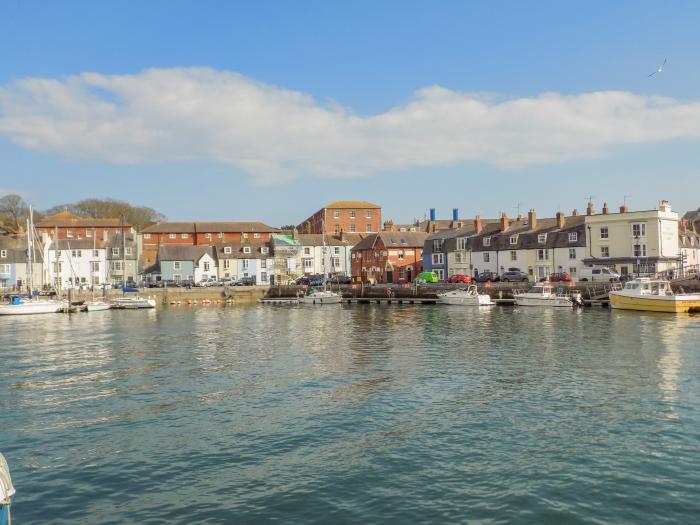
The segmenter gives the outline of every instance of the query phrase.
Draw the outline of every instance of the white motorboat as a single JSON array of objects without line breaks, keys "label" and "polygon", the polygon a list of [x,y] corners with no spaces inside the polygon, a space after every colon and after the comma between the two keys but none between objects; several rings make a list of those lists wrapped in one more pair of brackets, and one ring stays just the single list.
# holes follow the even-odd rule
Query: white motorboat
[{"label": "white motorboat", "polygon": [[303,304],[340,304],[342,298],[340,294],[327,290],[315,290],[317,291],[312,291],[306,295],[299,298],[299,302]]},{"label": "white motorboat", "polygon": [[571,293],[566,293],[561,286],[556,292],[548,281],[534,284],[527,292],[513,294],[514,299],[517,306],[535,306],[564,307],[583,306],[583,301],[580,292],[576,291]]},{"label": "white motorboat", "polygon": [[439,304],[474,306],[490,306],[495,305],[488,294],[479,294],[476,285],[470,285],[468,288],[455,290],[437,294]]},{"label": "white motorboat", "polygon": [[0,304],[0,315],[16,315],[39,314],[56,313],[61,311],[67,303],[59,301],[47,300],[34,300],[21,298],[20,296],[13,296],[10,303],[6,304]]},{"label": "white motorboat", "polygon": [[156,300],[152,298],[146,298],[138,296],[133,297],[124,297],[113,299],[111,302],[111,307],[117,309],[137,309],[156,308]]},{"label": "white motorboat", "polygon": [[610,306],[615,309],[677,313],[700,312],[700,294],[686,294],[674,293],[669,282],[661,279],[639,278],[626,283],[624,288],[620,290],[613,290],[609,292]]},{"label": "white motorboat", "polygon": [[112,309],[112,305],[108,302],[96,300],[94,301],[90,301],[85,303],[86,308],[88,312],[101,311]]}]

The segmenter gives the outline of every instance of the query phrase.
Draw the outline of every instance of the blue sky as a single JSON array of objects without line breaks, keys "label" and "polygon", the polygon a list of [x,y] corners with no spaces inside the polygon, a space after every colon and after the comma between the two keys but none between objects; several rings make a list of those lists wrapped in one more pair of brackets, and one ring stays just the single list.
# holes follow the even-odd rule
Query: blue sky
[{"label": "blue sky", "polygon": [[[0,4],[0,192],[19,191],[39,209],[88,197],[114,197],[154,207],[173,219],[260,219],[274,225],[298,222],[329,200],[366,199],[384,206],[384,216],[407,222],[436,206],[444,218],[457,206],[464,217],[535,207],[541,216],[583,207],[591,194],[599,209],[605,199],[616,208],[627,194],[632,208],[652,208],[660,198],[669,198],[677,211],[700,206],[700,140],[692,118],[700,97],[700,5],[696,2],[592,2],[576,6],[558,2],[440,2],[182,2],[40,2],[6,0]],[[107,101],[125,94],[112,92],[125,76],[135,76],[137,91],[154,85],[146,70],[163,70],[166,78],[153,89],[155,97],[182,82],[176,68],[210,68],[185,73],[192,83],[198,116],[211,96],[211,121],[183,117],[171,122],[161,114],[144,116],[142,129],[129,129],[139,109],[102,113],[94,106],[60,106],[54,90],[16,84],[24,78],[71,84],[66,79],[95,72]],[[234,131],[219,113],[243,92],[252,92],[257,104],[247,120],[232,114]],[[570,127],[559,111],[540,98],[545,92],[573,98],[573,115],[584,119]],[[582,94],[626,92],[623,119],[615,102],[597,106]],[[476,113],[459,109],[475,100],[487,102],[475,112],[484,119],[463,135],[459,119],[471,122]],[[530,111],[500,108],[499,103],[516,100],[534,104],[535,132],[529,132]],[[668,96],[672,108],[642,107],[636,117],[637,101]],[[140,132],[157,136],[175,127],[172,140],[140,145]],[[317,133],[275,133],[275,128],[315,128],[320,120],[333,122]],[[283,104],[270,117],[266,108],[286,98],[287,90],[309,99]],[[148,109],[161,99],[143,99],[131,89],[129,105]],[[69,136],[83,113],[96,128]],[[662,75],[646,77],[665,56],[670,61]],[[119,119],[123,123],[105,136],[94,132]],[[211,88],[229,80],[233,85],[224,95]],[[415,93],[436,86],[444,89],[424,97]],[[269,116],[272,128],[252,129]],[[327,128],[339,134],[326,142]],[[597,117],[584,120],[588,107]],[[14,95],[2,101],[2,88]],[[250,126],[252,138],[239,138]],[[471,141],[485,142],[472,152]],[[222,132],[209,135],[208,124]],[[456,143],[441,151],[454,135]]]}]

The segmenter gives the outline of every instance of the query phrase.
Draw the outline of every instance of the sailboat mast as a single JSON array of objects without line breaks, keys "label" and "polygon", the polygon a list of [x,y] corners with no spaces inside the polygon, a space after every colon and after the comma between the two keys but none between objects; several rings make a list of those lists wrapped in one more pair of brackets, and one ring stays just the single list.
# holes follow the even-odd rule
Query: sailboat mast
[{"label": "sailboat mast", "polygon": [[121,233],[122,239],[122,284],[124,293],[125,293],[126,281],[126,262],[125,253],[126,243],[124,229],[124,215],[122,214],[120,218]]},{"label": "sailboat mast", "polygon": [[32,249],[30,224],[30,220],[28,217],[26,226],[27,230],[27,277],[26,282],[27,288],[27,292],[31,294],[32,284],[32,276],[33,270],[31,252],[32,254]]}]

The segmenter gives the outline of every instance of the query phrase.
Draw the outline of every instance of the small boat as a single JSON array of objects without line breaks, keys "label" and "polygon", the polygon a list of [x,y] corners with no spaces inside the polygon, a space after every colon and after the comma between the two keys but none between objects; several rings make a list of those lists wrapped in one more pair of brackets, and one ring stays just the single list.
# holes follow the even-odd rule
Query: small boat
[{"label": "small boat", "polygon": [[437,295],[439,304],[475,306],[490,306],[495,305],[488,294],[479,294],[476,285],[471,285],[465,289],[454,290],[438,294]]},{"label": "small boat", "polygon": [[15,493],[15,489],[13,485],[8,464],[2,453],[0,453],[0,524],[11,523],[10,510],[12,499]]},{"label": "small boat", "polygon": [[340,304],[342,298],[340,294],[327,290],[315,290],[317,291],[312,291],[306,295],[299,298],[299,302],[303,304]]},{"label": "small boat", "polygon": [[580,292],[577,291],[570,294],[565,293],[561,287],[555,292],[553,286],[548,282],[540,282],[531,287],[527,292],[513,294],[514,299],[517,306],[535,306],[564,307],[583,306],[583,301]]},{"label": "small boat", "polygon": [[640,277],[626,283],[623,289],[610,291],[609,296],[611,308],[629,310],[664,312],[677,313],[700,312],[700,294],[684,294],[674,293],[669,282],[665,280]]},{"label": "small boat", "polygon": [[156,300],[152,298],[146,298],[138,296],[133,297],[122,297],[111,300],[111,307],[117,309],[135,309],[156,308]]},{"label": "small boat", "polygon": [[18,315],[39,314],[56,313],[62,311],[66,303],[60,301],[27,299],[17,295],[11,296],[9,304],[0,304],[0,315]]},{"label": "small boat", "polygon": [[85,303],[87,311],[89,312],[109,310],[113,306],[109,302],[103,301],[95,300],[93,301],[89,301]]}]

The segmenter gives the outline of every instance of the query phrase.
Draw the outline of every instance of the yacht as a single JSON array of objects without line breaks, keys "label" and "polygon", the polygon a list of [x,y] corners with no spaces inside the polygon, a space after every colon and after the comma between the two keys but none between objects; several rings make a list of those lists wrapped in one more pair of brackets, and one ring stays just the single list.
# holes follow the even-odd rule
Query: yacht
[{"label": "yacht", "polygon": [[152,298],[146,298],[138,296],[133,297],[122,297],[111,300],[111,307],[117,309],[137,309],[156,308],[156,300]]},{"label": "yacht", "polygon": [[0,315],[16,315],[37,314],[56,313],[62,311],[66,303],[60,301],[48,300],[36,300],[24,298],[18,295],[15,295],[10,297],[10,302],[6,304],[0,304]]},{"label": "yacht", "polygon": [[303,304],[336,304],[340,303],[342,298],[340,294],[329,290],[315,290],[299,298],[299,302]]},{"label": "yacht", "polygon": [[617,309],[677,313],[700,312],[700,294],[682,294],[674,293],[669,282],[665,280],[639,277],[626,283],[622,290],[617,290],[609,292],[610,307]]},{"label": "yacht", "polygon": [[98,300],[93,300],[85,303],[86,309],[88,312],[101,311],[107,310],[112,308],[112,306],[109,302]]},{"label": "yacht", "polygon": [[437,295],[439,304],[475,306],[490,306],[495,305],[488,294],[479,294],[476,285],[471,285],[465,289],[454,290],[438,294]]},{"label": "yacht", "polygon": [[555,291],[552,285],[548,282],[540,282],[531,287],[527,292],[513,294],[514,299],[517,306],[537,306],[564,307],[583,306],[583,301],[581,295],[578,291],[567,294],[562,291]]}]

